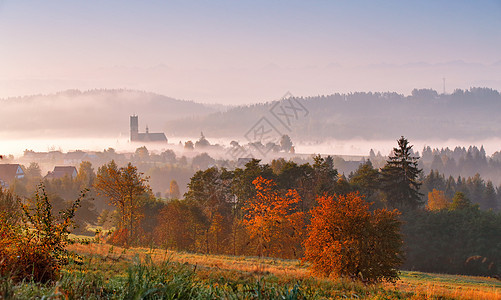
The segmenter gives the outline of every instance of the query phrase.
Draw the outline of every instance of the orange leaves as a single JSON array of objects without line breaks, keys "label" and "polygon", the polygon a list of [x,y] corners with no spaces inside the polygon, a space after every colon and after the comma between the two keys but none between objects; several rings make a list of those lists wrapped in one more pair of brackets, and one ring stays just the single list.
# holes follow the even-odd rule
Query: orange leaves
[{"label": "orange leaves", "polygon": [[447,209],[450,205],[452,203],[452,199],[450,199],[446,197],[444,192],[433,188],[432,192],[428,192],[428,200],[427,209],[430,210],[436,210]]},{"label": "orange leaves", "polygon": [[298,205],[301,200],[298,194],[295,190],[290,190],[285,193],[278,190],[276,184],[271,180],[259,176],[253,182],[256,189],[256,197],[249,201],[243,209],[246,213],[244,223],[249,231],[251,238],[257,242],[258,254],[261,255],[285,257],[298,257],[300,246],[304,224],[304,213],[298,210]]},{"label": "orange leaves", "polygon": [[315,272],[324,275],[347,276],[369,282],[376,282],[384,279],[391,281],[399,277],[397,268],[402,261],[400,249],[402,244],[402,240],[399,232],[400,222],[397,218],[399,211],[378,210],[370,212],[368,203],[357,193],[351,193],[345,196],[324,196],[317,199],[319,205],[311,211],[311,223],[308,227],[308,238],[304,241],[305,251],[305,259],[311,263]]}]

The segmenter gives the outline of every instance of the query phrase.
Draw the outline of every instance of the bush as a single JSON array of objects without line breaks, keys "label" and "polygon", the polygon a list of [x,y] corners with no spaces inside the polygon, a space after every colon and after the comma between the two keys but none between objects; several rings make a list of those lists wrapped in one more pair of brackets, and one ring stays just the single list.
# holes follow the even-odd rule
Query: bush
[{"label": "bush", "polygon": [[10,277],[13,281],[32,280],[38,282],[47,282],[56,279],[60,268],[69,263],[71,255],[66,249],[67,244],[70,243],[68,236],[74,224],[72,220],[84,194],[71,204],[69,208],[61,211],[54,217],[51,212],[52,206],[45,192],[44,186],[40,185],[34,198],[26,204],[20,204],[23,215],[23,224],[10,224],[2,222],[0,226],[0,232],[2,239],[0,243],[0,277]]},{"label": "bush", "polygon": [[304,243],[305,249],[305,260],[309,261],[312,265],[314,272],[325,276],[334,275],[342,277],[349,277],[369,283],[373,283],[385,280],[393,282],[399,278],[397,269],[402,262],[402,254],[401,249],[403,242],[399,231],[401,223],[397,218],[399,214],[398,210],[389,211],[385,209],[370,212],[368,203],[357,193],[351,193],[345,196],[324,196],[317,199],[319,205],[311,210],[312,219],[308,229],[308,236]]},{"label": "bush", "polygon": [[20,215],[19,198],[10,191],[4,189],[0,187],[0,219],[1,225],[7,225],[5,224],[13,225],[18,223],[20,219]]}]

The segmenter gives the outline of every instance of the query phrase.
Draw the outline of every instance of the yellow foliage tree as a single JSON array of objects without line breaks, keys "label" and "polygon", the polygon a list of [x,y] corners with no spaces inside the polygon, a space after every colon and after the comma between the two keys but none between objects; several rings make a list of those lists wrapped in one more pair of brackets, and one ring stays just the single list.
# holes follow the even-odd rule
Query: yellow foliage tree
[{"label": "yellow foliage tree", "polygon": [[444,191],[436,190],[438,189],[433,189],[432,192],[428,192],[428,200],[427,209],[430,210],[438,210],[445,209],[449,208],[449,207],[452,202],[452,200],[446,197]]}]

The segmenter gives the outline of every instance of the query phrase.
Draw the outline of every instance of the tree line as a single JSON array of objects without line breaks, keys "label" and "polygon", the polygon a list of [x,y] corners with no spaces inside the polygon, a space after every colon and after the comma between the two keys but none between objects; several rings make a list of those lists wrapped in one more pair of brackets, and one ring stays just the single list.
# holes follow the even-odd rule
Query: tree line
[{"label": "tree line", "polygon": [[[385,258],[390,267],[402,262],[405,269],[483,275],[498,274],[500,240],[496,238],[501,230],[501,215],[491,207],[483,207],[484,199],[495,199],[496,192],[492,185],[481,180],[480,176],[467,179],[460,178],[447,180],[435,170],[425,177],[419,167],[419,158],[403,136],[383,167],[376,170],[368,160],[347,177],[338,173],[332,157],[315,156],[312,163],[299,164],[279,158],[266,165],[255,159],[248,162],[245,167],[229,170],[223,167],[212,167],[197,171],[190,180],[187,192],[181,197],[177,183],[171,181],[170,200],[155,197],[149,186],[147,176],[131,163],[121,167],[112,161],[100,167],[95,174],[90,163],[82,163],[77,180],[68,178],[46,183],[48,192],[52,189],[75,196],[80,187],[88,186],[90,190],[87,194],[109,204],[97,219],[97,224],[115,228],[107,242],[125,246],[153,245],[170,249],[211,254],[251,255],[287,258],[308,258],[315,260],[321,248],[315,239],[322,240],[322,235],[311,240],[311,233],[321,234],[326,220],[340,219],[333,231],[345,228],[337,235],[373,256],[382,255],[377,245],[386,245],[384,249],[398,255]],[[321,272],[347,272],[352,276],[367,275],[366,269],[357,269],[358,260],[336,264]],[[332,243],[332,249],[346,254],[337,257],[351,257],[336,240],[325,239],[332,235],[324,236],[325,243]],[[364,230],[353,231],[355,224],[363,224]],[[391,268],[374,276],[383,278]],[[430,257],[445,259],[440,264]],[[319,265],[327,263],[318,259]],[[85,222],[94,223],[89,217]]]},{"label": "tree line", "polygon": [[[313,164],[305,163],[300,165],[283,159],[274,160],[269,164],[261,164],[259,160],[252,160],[243,167],[232,170],[216,167],[197,171],[191,179],[183,199],[174,199],[159,204],[155,217],[147,217],[151,224],[154,219],[153,230],[141,233],[141,237],[159,246],[177,250],[198,252],[210,254],[261,255],[285,258],[297,258],[305,256],[306,227],[313,225],[312,216],[321,204],[322,197],[333,197],[331,201],[338,202],[342,195],[349,195],[350,202],[362,197],[365,203],[372,204],[370,211],[399,209],[401,215],[405,259],[404,268],[416,270],[435,270],[443,272],[471,274],[496,274],[499,258],[496,254],[500,246],[500,239],[484,238],[475,239],[474,247],[437,247],[437,244],[448,245],[454,237],[460,235],[468,241],[475,234],[482,237],[498,235],[501,226],[499,213],[492,210],[483,210],[474,196],[478,194],[491,194],[474,188],[479,178],[451,180],[448,188],[440,184],[442,176],[435,171],[426,176],[421,175],[418,158],[412,151],[412,147],[405,138],[401,138],[385,166],[376,170],[368,160],[347,177],[340,175],[334,167],[333,158],[316,156]],[[442,222],[455,224],[446,228],[456,231],[452,236],[445,234],[442,227],[428,220],[438,218]],[[452,258],[441,264],[428,263],[424,256]],[[434,243],[417,243],[425,233]],[[492,191],[491,184],[486,184],[484,189]],[[421,232],[420,228],[427,226],[426,233]]]},{"label": "tree line", "polygon": [[[320,142],[330,139],[339,140],[351,140],[354,136],[369,140],[380,140],[391,139],[403,132],[418,139],[456,139],[460,140],[483,139],[500,136],[497,112],[501,107],[501,96],[498,90],[474,87],[467,90],[458,89],[449,94],[440,94],[430,89],[416,89],[408,96],[392,92],[360,92],[303,97],[294,97],[293,100],[298,102],[309,111],[308,117],[296,119],[292,125],[293,139]],[[234,107],[229,110],[195,118],[167,121],[166,127],[182,136],[197,136],[197,128],[202,128],[213,137],[237,136],[243,132],[247,132],[262,116],[273,118],[270,114],[270,109],[276,102]],[[284,107],[291,104],[283,102],[278,104]]]},{"label": "tree line", "polygon": [[437,171],[446,175],[458,178],[458,176],[467,177],[473,177],[481,173],[483,177],[496,183],[501,182],[501,153],[498,151],[487,157],[484,147],[469,146],[468,148],[462,147],[456,147],[452,150],[448,148],[436,149],[432,149],[428,146],[423,148],[422,155],[422,165],[427,174],[431,170]]}]

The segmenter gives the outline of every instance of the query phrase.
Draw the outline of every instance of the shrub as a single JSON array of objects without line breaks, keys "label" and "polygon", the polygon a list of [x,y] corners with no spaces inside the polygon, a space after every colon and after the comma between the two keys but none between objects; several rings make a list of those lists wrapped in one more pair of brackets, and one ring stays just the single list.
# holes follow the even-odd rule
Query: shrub
[{"label": "shrub", "polygon": [[84,197],[84,193],[66,209],[61,211],[55,217],[51,212],[52,206],[45,192],[43,185],[39,185],[34,199],[25,204],[21,204],[23,225],[1,223],[0,228],[2,239],[0,246],[0,277],[9,276],[13,281],[32,280],[39,282],[47,282],[55,279],[61,267],[69,263],[71,255],[65,248],[70,242],[68,237],[70,230],[74,227],[73,218],[82,198]]},{"label": "shrub", "polygon": [[9,190],[6,190],[0,187],[0,221],[2,225],[8,224],[13,225],[18,223],[20,219],[20,215],[19,198]]},{"label": "shrub", "polygon": [[399,278],[397,268],[402,262],[402,256],[401,247],[403,242],[399,231],[401,223],[397,218],[399,214],[398,210],[389,211],[385,209],[370,212],[368,203],[357,193],[351,193],[345,196],[324,196],[317,199],[319,205],[311,210],[312,219],[308,229],[308,236],[304,243],[305,249],[305,260],[309,261],[312,265],[314,272],[325,276],[334,275],[342,277],[349,277],[370,283],[386,280],[392,282]]}]

